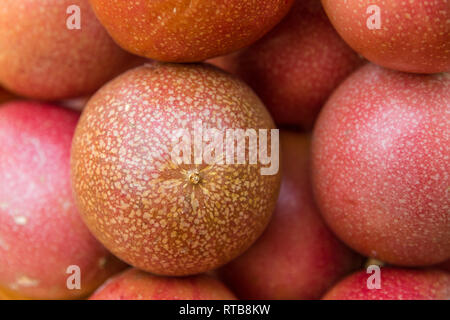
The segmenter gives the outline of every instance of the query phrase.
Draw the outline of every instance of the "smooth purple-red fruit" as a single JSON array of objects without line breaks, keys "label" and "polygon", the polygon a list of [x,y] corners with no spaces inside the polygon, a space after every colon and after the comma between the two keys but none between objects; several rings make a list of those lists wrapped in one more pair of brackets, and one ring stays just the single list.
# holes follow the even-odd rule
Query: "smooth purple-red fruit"
[{"label": "smooth purple-red fruit", "polygon": [[[23,96],[44,100],[56,100],[76,97],[91,94],[108,81],[128,68],[137,64],[138,59],[117,46],[98,21],[87,0],[3,0],[0,9],[0,83],[13,92]],[[78,29],[73,29],[77,21],[81,22]]]},{"label": "smooth purple-red fruit", "polygon": [[263,0],[253,1],[231,0],[208,0],[192,1],[168,0],[116,1],[112,3],[108,0],[89,0],[98,18],[118,44],[128,51],[152,59],[169,62],[198,62],[217,56],[224,55],[249,45],[259,39],[271,29],[285,16],[294,0]]},{"label": "smooth purple-red fruit", "polygon": [[412,266],[426,266],[442,262],[450,258],[450,228],[448,191],[450,166],[448,125],[450,121],[450,74],[420,75],[397,72],[369,64],[358,70],[341,85],[329,100],[320,115],[314,130],[312,167],[313,185],[318,205],[327,223],[338,236],[351,247],[363,254],[395,265]]},{"label": "smooth purple-red fruit", "polygon": [[174,277],[161,277],[153,275],[134,269],[130,269],[110,279],[91,296],[89,300],[235,300],[236,298],[232,292],[222,283],[217,279],[208,275],[200,275],[180,278]]},{"label": "smooth purple-red fruit", "polygon": [[[88,294],[114,273],[122,269],[124,265],[115,259],[91,234],[83,222],[74,202],[70,180],[70,152],[72,137],[80,114],[52,105],[29,102],[10,102],[0,107],[0,286],[21,296],[39,299],[63,299],[80,297]],[[67,273],[69,266],[78,266],[81,273],[81,290],[68,290],[67,281],[74,272]]]},{"label": "smooth purple-red fruit", "polygon": [[329,287],[342,277],[361,266],[362,259],[348,248],[334,236],[325,224],[314,202],[309,177],[310,140],[309,136],[286,131],[281,133],[281,145],[283,176],[278,202],[272,219],[267,229],[254,245],[245,253],[225,266],[220,271],[221,277],[241,299],[319,299]]},{"label": "smooth purple-red fruit", "polygon": [[293,7],[287,17],[269,33],[250,47],[230,55],[211,60],[210,62],[238,75],[248,83],[263,100],[278,125],[289,126],[296,126],[307,131],[311,130],[318,114],[326,100],[336,87],[352,72],[364,62],[341,38],[332,27],[318,0],[296,0]]},{"label": "smooth purple-red fruit", "polygon": [[[277,200],[280,179],[276,139],[272,137],[273,121],[262,103],[250,88],[237,78],[209,65],[193,64],[187,65],[153,63],[127,72],[100,89],[90,100],[83,113],[75,134],[72,150],[72,179],[78,205],[85,221],[96,237],[119,258],[140,269],[160,275],[191,275],[214,269],[230,261],[245,251],[260,235],[268,224]],[[250,130],[269,140],[258,139],[261,152],[253,165],[249,160],[249,144],[240,139],[238,144],[244,147],[245,160],[237,164],[236,152],[233,157],[229,151],[236,150],[234,140],[225,140],[226,130],[234,129]],[[207,156],[207,129],[215,129],[224,145],[216,149],[211,160]],[[274,151],[271,165],[262,163],[260,156],[266,145],[270,155]],[[204,146],[203,153],[197,152],[198,140]],[[228,153],[235,163],[225,160]],[[263,172],[270,166],[274,172]]]},{"label": "smooth purple-red fruit", "polygon": [[421,73],[437,73],[450,71],[450,30],[449,26],[450,12],[450,6],[447,0],[412,0],[408,1],[388,0],[355,0],[349,1],[321,0],[324,8],[333,25],[345,41],[355,50],[369,60],[384,67],[406,72]]},{"label": "smooth purple-red fruit", "polygon": [[[380,289],[372,288],[374,281],[368,277],[374,277],[373,273],[366,273],[366,271],[361,271],[349,276],[341,281],[328,292],[323,298],[325,300],[450,300],[450,274],[445,272],[431,269],[418,270],[412,269],[381,268],[380,273]],[[368,281],[370,286],[369,290]]]}]

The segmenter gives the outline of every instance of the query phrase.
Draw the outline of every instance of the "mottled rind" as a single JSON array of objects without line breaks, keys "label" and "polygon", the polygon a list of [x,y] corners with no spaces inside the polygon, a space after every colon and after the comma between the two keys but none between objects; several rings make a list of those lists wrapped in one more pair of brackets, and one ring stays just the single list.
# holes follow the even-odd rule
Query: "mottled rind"
[{"label": "mottled rind", "polygon": [[97,16],[117,43],[130,52],[157,60],[169,62],[194,62],[229,53],[248,45],[259,39],[279,22],[288,11],[294,0],[253,0],[249,1],[235,0],[220,1],[216,0],[147,0],[131,1],[89,0]]},{"label": "mottled rind", "polygon": [[210,62],[228,71],[236,74],[252,87],[265,104],[273,117],[277,125],[292,126],[297,126],[306,131],[310,131],[321,108],[334,89],[352,72],[363,63],[362,59],[341,39],[330,23],[321,6],[320,1],[314,0],[297,0],[288,15],[269,33],[251,46],[236,53],[210,60]]},{"label": "mottled rind", "polygon": [[220,281],[213,277],[208,275],[201,275],[181,278],[156,276],[134,269],[130,269],[110,279],[91,296],[90,300],[235,300],[236,298],[230,290],[223,285]]},{"label": "mottled rind", "polygon": [[[91,94],[110,79],[124,71],[132,65],[136,65],[142,59],[134,57],[117,46],[97,20],[87,0],[2,0],[0,8],[0,83],[13,92],[23,96],[44,100],[55,100],[75,97]],[[70,5],[77,5],[80,9],[81,29],[68,30],[66,22],[73,14],[66,14]]]},{"label": "mottled rind", "polygon": [[[385,67],[405,72],[422,73],[450,72],[450,2],[446,0],[351,0],[347,1],[327,0],[321,1],[333,25],[345,41],[355,50],[371,61]],[[372,6],[377,6],[379,10],[380,24],[378,29],[368,28],[367,20],[372,27],[374,21],[370,19],[376,14]]]},{"label": "mottled rind", "polygon": [[339,87],[328,101],[319,117],[314,130],[312,172],[316,199],[323,215],[330,226],[342,240],[365,255],[398,265],[417,266],[436,264],[450,258],[450,234],[449,181],[450,163],[449,159],[450,95],[450,74],[422,75],[409,74],[393,71],[370,64],[358,70]]},{"label": "mottled rind", "polygon": [[[374,274],[361,271],[350,276],[341,281],[326,294],[323,298],[325,300],[450,300],[450,274],[442,271],[434,270],[419,270],[409,269],[381,268],[380,274],[381,280],[379,289],[368,289],[368,279]],[[372,278],[369,283],[373,284]]]},{"label": "mottled rind", "polygon": [[[60,299],[77,298],[88,294],[112,274],[123,269],[124,264],[115,259],[90,233],[80,217],[73,198],[70,180],[70,146],[79,113],[66,110],[57,106],[32,102],[10,102],[0,107],[0,286],[15,294],[37,299]],[[80,267],[81,275],[81,290],[68,290],[66,268],[73,265]]]},{"label": "mottled rind", "polygon": [[[72,151],[72,179],[78,205],[87,224],[98,239],[117,256],[140,269],[163,275],[185,275],[203,272],[217,267],[231,260],[250,246],[265,228],[272,213],[278,193],[279,175],[261,176],[261,165],[177,164],[170,158],[175,130],[186,128],[192,133],[200,119],[205,127],[218,129],[235,128],[271,129],[275,126],[267,111],[256,95],[241,81],[212,67],[204,65],[185,65],[155,64],[144,66],[125,73],[101,89],[88,103],[76,131]],[[192,176],[194,172],[200,175],[199,181]]]}]

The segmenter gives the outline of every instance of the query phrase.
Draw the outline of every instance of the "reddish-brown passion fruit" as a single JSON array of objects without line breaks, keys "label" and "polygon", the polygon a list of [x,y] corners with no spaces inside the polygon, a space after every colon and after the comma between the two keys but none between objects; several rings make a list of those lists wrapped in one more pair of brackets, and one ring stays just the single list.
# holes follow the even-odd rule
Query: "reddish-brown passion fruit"
[{"label": "reddish-brown passion fruit", "polygon": [[278,23],[288,11],[294,0],[263,0],[253,1],[231,0],[202,0],[198,1],[180,0],[166,0],[116,1],[112,2],[108,0],[89,0],[97,16],[113,38],[125,49],[133,53],[157,60],[169,62],[194,62],[229,53],[246,46],[260,38]]},{"label": "reddish-brown passion fruit", "polygon": [[[126,52],[116,45],[96,18],[87,0],[2,0],[0,11],[0,81],[4,87],[19,95],[42,100],[58,100],[90,94],[96,90],[109,80],[131,67],[140,64],[142,60]],[[73,25],[77,20],[81,25]]]},{"label": "reddish-brown passion fruit", "polygon": [[[152,64],[129,71],[102,88],[88,103],[77,128],[72,146],[72,179],[77,201],[85,221],[96,237],[117,256],[136,267],[156,274],[173,275],[186,275],[199,273],[218,267],[239,255],[255,241],[267,225],[275,205],[280,181],[279,173],[262,175],[263,162],[238,164],[202,161],[198,162],[177,161],[173,157],[174,138],[181,128],[190,134],[209,128],[224,132],[228,129],[253,129],[260,133],[267,129],[268,154],[278,151],[271,148],[274,124],[265,107],[249,87],[236,78],[208,65],[186,65]],[[249,144],[246,144],[246,156],[250,157]]]},{"label": "reddish-brown passion fruit", "polygon": [[421,73],[437,73],[450,71],[450,39],[449,32],[450,6],[447,0],[411,0],[407,1],[389,0],[366,0],[350,1],[322,0],[322,4],[333,25],[345,41],[355,50],[369,60],[384,67],[406,72]]}]

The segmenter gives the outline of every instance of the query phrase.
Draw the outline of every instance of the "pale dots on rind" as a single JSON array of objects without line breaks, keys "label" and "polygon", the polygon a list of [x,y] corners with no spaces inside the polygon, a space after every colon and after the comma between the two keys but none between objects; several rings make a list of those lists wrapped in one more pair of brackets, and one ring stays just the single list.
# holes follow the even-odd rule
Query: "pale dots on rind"
[{"label": "pale dots on rind", "polygon": [[[260,173],[261,165],[201,165],[176,164],[170,159],[171,135],[178,128],[188,128],[192,133],[197,119],[212,128],[238,128],[273,129],[274,124],[263,104],[247,86],[235,78],[207,65],[148,64],[122,75],[100,90],[89,103],[79,123],[73,144],[72,163],[72,174],[75,193],[83,216],[91,230],[104,245],[125,261],[144,270],[159,274],[180,275],[199,273],[218,267],[240,254],[254,242],[267,225],[275,204],[279,186],[279,174],[264,177]],[[119,150],[119,156],[111,153],[112,148]],[[98,195],[108,194],[106,198]]]}]

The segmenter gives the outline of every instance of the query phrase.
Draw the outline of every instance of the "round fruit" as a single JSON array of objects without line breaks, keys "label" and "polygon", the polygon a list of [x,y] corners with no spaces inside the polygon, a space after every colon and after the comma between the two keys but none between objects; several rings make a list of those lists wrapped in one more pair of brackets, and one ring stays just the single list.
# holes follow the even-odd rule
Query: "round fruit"
[{"label": "round fruit", "polygon": [[407,269],[381,268],[381,276],[380,289],[368,289],[368,280],[371,275],[363,271],[354,274],[341,281],[324,296],[323,300],[446,300],[450,299],[450,274],[441,271],[433,270],[417,270]]},{"label": "round fruit", "polygon": [[236,300],[235,296],[218,280],[212,276],[204,275],[195,276],[180,278],[160,277],[145,273],[136,269],[129,269],[109,280],[91,296],[90,300]]},{"label": "round fruit", "polygon": [[278,125],[294,125],[308,131],[312,129],[315,120],[321,108],[334,89],[352,72],[364,62],[338,35],[328,20],[318,0],[297,0],[287,17],[267,35],[248,48],[227,56],[214,59],[210,62],[238,75],[252,87],[265,103]]},{"label": "round fruit", "polygon": [[[75,134],[72,151],[72,179],[78,205],[87,224],[96,237],[117,256],[142,270],[165,275],[190,275],[213,269],[231,260],[247,249],[260,235],[269,221],[277,198],[280,178],[277,170],[265,176],[261,159],[253,164],[248,160],[253,152],[245,139],[237,139],[244,157],[243,164],[237,164],[236,153],[232,156],[230,152],[235,151],[235,141],[227,138],[240,129],[248,130],[266,137],[274,125],[269,114],[257,96],[240,80],[209,65],[187,65],[151,64],[129,71],[108,84],[96,93],[85,108]],[[214,132],[214,142],[220,141],[223,145],[207,152],[215,143],[205,143]],[[278,162],[276,150],[274,149],[272,165]],[[264,149],[263,139],[259,139],[261,146],[259,156]],[[234,160],[236,164],[229,164],[228,155]],[[268,146],[278,141],[268,139]]]},{"label": "round fruit", "polygon": [[361,266],[362,259],[352,252],[335,237],[325,225],[314,203],[309,177],[309,136],[288,132],[281,132],[281,151],[283,155],[283,177],[279,197],[274,215],[267,229],[259,240],[245,253],[222,268],[220,274],[225,281],[241,299],[319,299],[329,287],[342,277]]},{"label": "round fruit", "polygon": [[[133,64],[137,64],[137,58],[127,53],[118,47],[108,35],[96,18],[87,0],[2,0],[0,11],[0,82],[10,90],[24,96],[46,100],[54,100],[80,96],[92,93],[107,81]],[[72,26],[79,12],[80,29],[69,29],[67,24]]]},{"label": "round fruit", "polygon": [[[0,286],[23,296],[40,299],[58,299],[79,297],[90,293],[109,276],[123,268],[123,264],[116,260],[98,243],[85,226],[74,203],[70,182],[70,152],[71,140],[80,114],[54,106],[30,102],[11,102],[0,107]],[[81,273],[81,290],[68,290],[67,279],[75,273],[66,273],[69,266],[79,266]]]},{"label": "round fruit", "polygon": [[409,1],[387,0],[368,0],[348,1],[322,0],[323,5],[333,25],[346,42],[354,49],[369,60],[385,67],[401,71],[419,73],[434,73],[450,71],[450,40],[449,31],[450,7],[447,1],[439,0],[426,1],[422,0]]},{"label": "round fruit", "polygon": [[444,261],[450,257],[450,228],[448,191],[450,166],[449,157],[450,74],[422,75],[407,74],[389,70],[370,64],[360,69],[344,82],[330,98],[319,117],[314,131],[312,171],[316,199],[322,213],[329,225],[344,242],[365,255],[393,264],[412,266],[432,265]]},{"label": "round fruit", "polygon": [[293,0],[263,0],[253,1],[231,0],[210,0],[190,1],[170,0],[116,1],[112,3],[108,0],[90,0],[91,4],[99,19],[119,45],[130,52],[156,60],[172,62],[194,62],[229,53],[252,43],[261,37],[277,24],[289,10]]}]

